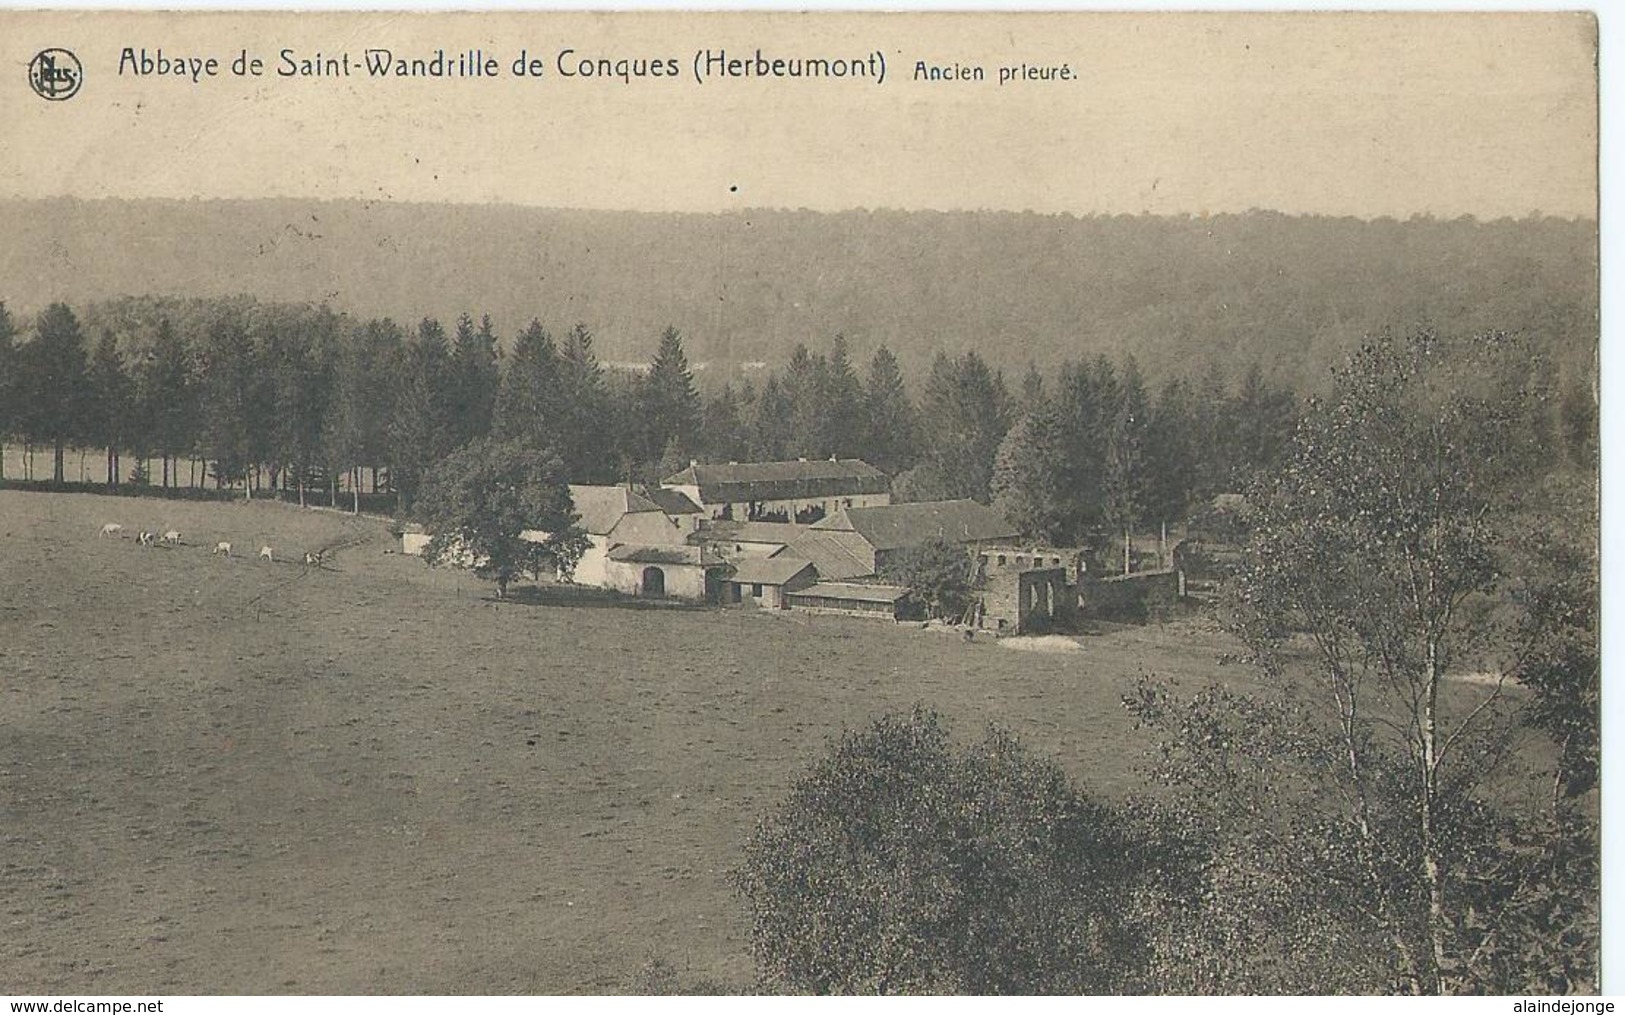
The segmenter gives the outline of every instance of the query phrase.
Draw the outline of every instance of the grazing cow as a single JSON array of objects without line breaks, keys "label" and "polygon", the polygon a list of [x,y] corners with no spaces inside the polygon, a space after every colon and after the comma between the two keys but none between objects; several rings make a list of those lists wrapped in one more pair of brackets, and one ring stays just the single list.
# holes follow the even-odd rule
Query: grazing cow
[{"label": "grazing cow", "polygon": [[123,530],[122,524],[116,523],[106,523],[101,528],[99,532],[98,537],[118,536]]},{"label": "grazing cow", "polygon": [[155,533],[147,530],[140,530],[136,538],[138,545],[151,547],[155,539]]},{"label": "grazing cow", "polygon": [[274,562],[274,554],[273,549],[269,546],[262,546],[259,551],[258,556],[259,560]]},{"label": "grazing cow", "polygon": [[163,543],[170,545],[180,545],[180,533],[175,530],[169,530],[164,533],[161,538]]},{"label": "grazing cow", "polygon": [[320,567],[323,563],[323,553],[319,551],[311,552],[307,551],[304,555],[304,564]]},{"label": "grazing cow", "polygon": [[213,554],[223,555],[229,558],[231,554],[232,547],[230,542],[222,541],[217,543],[211,552]]}]

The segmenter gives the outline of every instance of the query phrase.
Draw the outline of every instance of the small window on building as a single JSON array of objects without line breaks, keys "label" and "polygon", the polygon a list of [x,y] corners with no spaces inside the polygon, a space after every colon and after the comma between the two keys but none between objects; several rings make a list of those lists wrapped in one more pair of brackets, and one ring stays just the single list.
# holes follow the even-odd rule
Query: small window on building
[{"label": "small window on building", "polygon": [[1015,558],[1015,562],[1017,566],[1025,566],[1026,561],[1024,555],[1017,555]]},{"label": "small window on building", "polygon": [[758,598],[762,596],[763,592],[763,586],[759,583],[752,583],[752,596]]},{"label": "small window on building", "polygon": [[1006,555],[1000,553],[997,557],[997,564],[1001,566],[1006,565],[1007,561]]}]

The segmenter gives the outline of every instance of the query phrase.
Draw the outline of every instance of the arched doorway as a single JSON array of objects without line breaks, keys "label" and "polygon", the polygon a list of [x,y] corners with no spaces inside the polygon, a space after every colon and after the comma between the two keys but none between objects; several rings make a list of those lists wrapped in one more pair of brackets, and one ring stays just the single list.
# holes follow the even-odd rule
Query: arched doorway
[{"label": "arched doorway", "polygon": [[651,566],[644,569],[641,578],[641,594],[647,596],[665,596],[665,577],[663,572],[660,568]]}]

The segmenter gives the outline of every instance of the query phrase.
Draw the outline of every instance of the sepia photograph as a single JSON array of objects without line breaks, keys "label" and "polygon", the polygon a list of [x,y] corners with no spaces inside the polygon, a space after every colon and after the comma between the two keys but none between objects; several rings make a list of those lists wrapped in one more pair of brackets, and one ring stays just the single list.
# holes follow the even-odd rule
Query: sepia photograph
[{"label": "sepia photograph", "polygon": [[0,994],[30,1003],[105,996],[144,1005],[191,995],[1599,995],[1602,981],[1599,28],[1593,13],[0,11]]}]

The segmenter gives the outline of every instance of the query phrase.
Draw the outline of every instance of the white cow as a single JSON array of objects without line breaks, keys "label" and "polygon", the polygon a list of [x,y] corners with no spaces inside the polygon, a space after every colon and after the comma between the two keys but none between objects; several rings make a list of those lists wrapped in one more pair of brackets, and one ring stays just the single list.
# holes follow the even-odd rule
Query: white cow
[{"label": "white cow", "polygon": [[164,533],[161,538],[163,543],[170,545],[180,545],[180,533],[176,530],[169,530]]},{"label": "white cow", "polygon": [[323,562],[323,553],[319,551],[315,552],[311,552],[307,551],[304,555],[304,564],[320,567]]},{"label": "white cow", "polygon": [[99,532],[98,537],[118,536],[123,530],[122,524],[116,523],[106,523],[101,528]]},{"label": "white cow", "polygon": [[273,549],[269,546],[261,546],[258,556],[259,560],[274,562],[274,554]]},{"label": "white cow", "polygon": [[230,542],[222,541],[217,543],[211,552],[213,554],[223,555],[229,558],[231,554],[232,547]]},{"label": "white cow", "polygon": [[138,545],[151,547],[155,539],[155,533],[147,530],[140,530],[136,538]]}]

